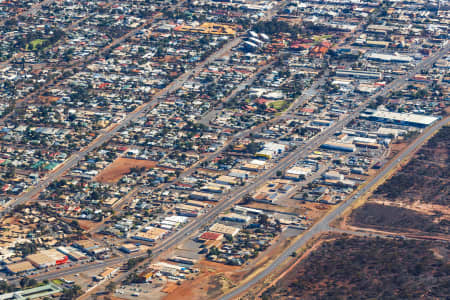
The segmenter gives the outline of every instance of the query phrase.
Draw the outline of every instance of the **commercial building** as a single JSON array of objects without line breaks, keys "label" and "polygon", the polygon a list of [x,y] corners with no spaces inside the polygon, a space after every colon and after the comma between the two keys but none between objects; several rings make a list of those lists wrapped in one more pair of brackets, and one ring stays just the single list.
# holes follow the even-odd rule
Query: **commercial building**
[{"label": "commercial building", "polygon": [[377,110],[372,114],[367,117],[371,120],[373,120],[388,123],[392,123],[402,125],[413,126],[422,128],[430,125],[439,119],[438,117],[417,114],[407,113],[400,113],[385,111],[381,111]]},{"label": "commercial building", "polygon": [[193,191],[189,196],[189,198],[204,201],[217,201],[217,197],[213,194],[204,192]]},{"label": "commercial building", "polygon": [[264,148],[256,153],[255,152],[255,156],[270,159],[275,156],[280,154],[286,150],[286,146],[285,145],[271,142],[264,144]]},{"label": "commercial building", "polygon": [[387,138],[397,138],[398,136],[406,134],[408,132],[405,130],[390,128],[380,127],[376,133],[378,137]]},{"label": "commercial building", "polygon": [[106,267],[104,271],[97,276],[96,277],[97,280],[110,279],[116,274],[119,269],[117,268]]},{"label": "commercial building", "polygon": [[99,244],[96,243],[90,240],[80,240],[73,243],[73,246],[78,248],[85,252],[86,253],[92,254],[95,249],[99,248]]},{"label": "commercial building", "polygon": [[151,227],[147,227],[145,232],[139,232],[132,236],[133,239],[145,241],[150,242],[154,242],[164,237],[168,232],[167,230],[161,228]]},{"label": "commercial building", "polygon": [[88,259],[88,256],[85,254],[79,251],[73,247],[69,246],[65,247],[61,246],[57,248],[58,251],[68,256],[71,260],[76,261],[80,261]]},{"label": "commercial building", "polygon": [[222,175],[218,177],[215,182],[218,184],[231,185],[235,185],[239,183],[239,182],[238,178],[225,175]]},{"label": "commercial building", "polygon": [[48,250],[44,250],[39,252],[35,254],[28,255],[26,258],[29,262],[37,268],[44,268],[62,264],[66,263],[68,260],[68,256],[60,252],[55,249],[50,249]]},{"label": "commercial building", "polygon": [[178,256],[176,256],[171,258],[168,260],[175,262],[188,265],[193,265],[197,263],[197,260],[195,259],[184,257]]},{"label": "commercial building", "polygon": [[325,149],[341,151],[348,152],[355,152],[356,148],[356,146],[352,144],[343,143],[333,142],[328,142],[321,145],[321,148]]},{"label": "commercial building", "polygon": [[309,168],[301,167],[297,166],[289,169],[285,172],[284,178],[294,180],[299,180],[303,179],[310,174],[311,174],[311,169]]},{"label": "commercial building", "polygon": [[228,235],[233,237],[239,233],[240,229],[236,227],[224,225],[219,223],[216,223],[212,225],[209,230],[212,232],[215,232],[220,233],[224,235]]},{"label": "commercial building", "polygon": [[231,187],[229,185],[225,185],[214,183],[210,183],[206,185],[202,187],[201,186],[201,191],[205,192],[218,193],[223,193],[226,191],[230,190]]},{"label": "commercial building", "polygon": [[386,41],[378,41],[372,40],[368,40],[364,43],[368,46],[373,47],[388,48],[390,44],[390,42]]},{"label": "commercial building", "polygon": [[248,163],[243,164],[243,165],[241,168],[241,169],[249,171],[257,172],[264,169],[267,162],[259,159],[255,159],[253,160],[252,160]]},{"label": "commercial building", "polygon": [[224,236],[222,233],[210,232],[204,232],[199,238],[199,240],[204,241],[217,241],[223,239],[223,235]]},{"label": "commercial building", "polygon": [[347,77],[359,78],[366,79],[382,79],[382,73],[378,72],[365,71],[355,70],[337,70],[336,72],[336,76]]},{"label": "commercial building", "polygon": [[251,221],[251,217],[249,216],[239,214],[235,213],[229,213],[227,214],[222,216],[221,219],[225,221],[227,221],[243,223],[247,224],[248,223]]},{"label": "commercial building", "polygon": [[364,147],[369,148],[376,149],[380,147],[380,144],[378,144],[377,140],[372,138],[359,137],[355,137],[353,140],[353,142],[356,146],[360,147]]},{"label": "commercial building", "polygon": [[323,177],[326,179],[335,180],[341,181],[344,180],[344,175],[341,174],[335,171],[331,171],[324,173]]},{"label": "commercial building", "polygon": [[[202,209],[201,207],[197,206],[193,206],[181,203],[177,203],[175,208],[177,213],[181,216],[191,217],[195,217],[199,215],[201,213]],[[167,229],[172,229],[170,228],[165,228],[162,226],[161,225],[162,228]]]},{"label": "commercial building", "polygon": [[399,55],[381,54],[375,53],[370,53],[367,57],[368,60],[397,63],[409,63],[413,61],[414,60],[413,58],[409,56]]},{"label": "commercial building", "polygon": [[61,293],[63,289],[56,284],[50,283],[48,284],[29,289],[8,293],[0,295],[0,300],[11,300],[15,299],[20,300],[25,299],[29,300],[34,299],[44,299],[54,294]]},{"label": "commercial building", "polygon": [[23,261],[21,262],[20,262],[9,264],[6,267],[7,271],[10,273],[14,274],[18,274],[30,272],[30,271],[35,270],[35,267],[28,261]]},{"label": "commercial building", "polygon": [[136,244],[130,243],[125,243],[118,249],[124,252],[129,254],[131,253],[138,252],[140,251],[140,247],[135,245]]}]

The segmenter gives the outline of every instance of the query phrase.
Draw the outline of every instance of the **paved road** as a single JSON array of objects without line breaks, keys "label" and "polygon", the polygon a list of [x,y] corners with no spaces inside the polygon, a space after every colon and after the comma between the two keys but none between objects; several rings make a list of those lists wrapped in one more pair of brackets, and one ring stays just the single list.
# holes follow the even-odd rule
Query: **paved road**
[{"label": "paved road", "polygon": [[164,97],[180,88],[192,74],[201,70],[206,65],[220,57],[237,45],[243,40],[239,37],[236,37],[226,44],[216,52],[211,55],[205,60],[192,69],[186,72],[178,78],[174,80],[171,84],[154,98],[154,99],[142,106],[137,110],[129,114],[115,127],[111,130],[98,136],[95,140],[82,150],[72,155],[55,171],[50,173],[35,186],[15,199],[5,204],[5,209],[7,210],[31,200],[35,197],[47,186],[54,181],[62,176],[66,172],[75,166],[90,152],[96,149],[111,139],[117,132],[121,130],[129,124],[145,114],[149,110],[160,102],[163,101]]},{"label": "paved road", "polygon": [[33,15],[38,11],[40,10],[42,6],[46,5],[50,5],[51,3],[55,1],[56,0],[44,0],[46,1],[39,2],[30,7],[30,8],[23,11],[19,13],[13,17],[9,18],[5,18],[1,20],[0,21],[0,27],[1,25],[2,27],[7,20],[16,19],[17,21],[18,17],[26,15],[29,16]]},{"label": "paved road", "polygon": [[272,273],[290,256],[292,252],[296,251],[304,246],[312,238],[319,233],[328,231],[330,223],[338,217],[359,198],[359,197],[367,192],[403,160],[409,156],[413,152],[427,139],[435,132],[450,122],[450,118],[448,117],[437,123],[427,130],[412,143],[408,147],[401,155],[391,162],[376,176],[357,193],[328,214],[324,218],[309,229],[301,238],[288,248],[263,271],[248,282],[219,299],[222,300],[228,300],[237,297],[259,281]]},{"label": "paved road", "polygon": [[[191,75],[196,73],[215,60],[221,57],[243,41],[241,37],[236,37],[228,42],[221,48],[212,54],[205,60],[192,69],[187,71],[175,80],[152,100],[126,116],[118,125],[111,130],[98,136],[95,140],[82,150],[73,154],[58,168],[53,172],[50,173],[36,185],[29,190],[4,205],[4,213],[9,211],[16,206],[31,200],[37,196],[47,186],[62,176],[69,170],[75,166],[90,152],[96,149],[108,141],[119,131],[135,120],[142,116],[153,107],[162,101],[164,97],[180,88],[190,77]],[[282,7],[286,1],[285,1],[269,12],[265,19],[270,19],[275,12],[277,8]],[[115,45],[125,39],[122,37],[113,42]],[[134,30],[124,35],[128,37],[136,31]]]},{"label": "paved road", "polygon": [[[225,211],[241,200],[244,195],[253,191],[259,186],[266,182],[270,178],[275,176],[277,171],[282,171],[297,161],[307,156],[311,150],[318,147],[329,139],[334,133],[343,129],[347,124],[358,116],[367,106],[373,100],[382,93],[388,93],[399,86],[403,85],[409,77],[402,77],[392,82],[377,93],[370,97],[353,112],[346,117],[336,122],[334,126],[328,128],[323,132],[312,139],[306,145],[292,152],[287,156],[280,160],[278,164],[261,175],[253,182],[246,186],[237,189],[228,194],[216,205],[212,208],[204,215],[195,219],[180,230],[164,240],[162,245],[155,247],[153,251],[155,258],[176,245],[193,235],[204,226],[213,221],[221,212]],[[448,46],[431,57],[417,65],[415,71],[418,72],[424,67],[428,66],[448,52]],[[310,92],[315,87],[312,87],[305,91],[303,95],[307,95],[312,98],[315,94]],[[416,72],[410,72],[412,76]]]},{"label": "paved road", "polygon": [[[447,54],[450,47],[449,44],[439,52],[418,64],[415,69],[408,73],[409,76],[403,76],[395,80],[374,95],[370,97],[351,114],[335,123],[334,125],[315,137],[302,147],[291,153],[280,161],[276,166],[268,170],[253,182],[247,186],[234,190],[203,216],[197,218],[177,232],[173,234],[166,239],[159,245],[153,249],[154,257],[157,257],[169,249],[193,235],[204,226],[213,220],[217,215],[226,210],[239,201],[245,194],[254,190],[259,186],[275,175],[278,170],[283,170],[293,163],[303,158],[310,153],[311,150],[319,146],[328,140],[334,133],[343,129],[348,123],[359,115],[371,101],[380,95],[385,95],[402,85],[412,76],[424,68],[427,68],[437,60]],[[329,224],[325,224],[318,223],[313,228],[304,235],[308,238],[301,238],[303,244],[310,238],[318,232],[327,228]],[[91,266],[86,265],[70,273],[82,272],[84,268],[89,269],[94,268],[99,264],[95,263]],[[309,88],[304,94],[308,98],[315,96],[311,92],[314,87]],[[77,155],[86,155],[87,152],[92,150],[86,150]],[[237,295],[253,284],[253,282],[244,289],[233,295]],[[113,132],[110,136],[104,137],[105,141],[112,137]],[[288,251],[284,258],[285,258],[293,251]],[[278,264],[285,259],[277,260]],[[53,278],[60,276],[58,272]],[[128,259],[121,259],[124,262]],[[115,262],[108,265],[117,264]],[[41,279],[40,276],[35,279]],[[227,300],[232,298],[223,298]],[[326,222],[325,218],[322,222]]]},{"label": "paved road", "polygon": [[[269,68],[272,67],[276,60],[276,57],[269,62],[263,66],[256,70],[256,72],[252,73],[249,77],[237,85],[230,94],[220,101],[224,103],[228,102],[232,99],[240,92],[246,88],[246,87],[251,85],[257,78],[259,74],[260,74]],[[203,116],[203,117],[197,122],[205,125],[209,125],[210,121],[213,120],[217,113],[220,112],[220,108],[216,107],[216,108],[212,110]]]},{"label": "paved road", "polygon": [[[49,280],[56,278],[60,278],[64,276],[73,274],[86,272],[91,270],[103,268],[110,266],[121,264],[125,262],[131,258],[144,257],[148,256],[144,253],[134,255],[130,255],[123,257],[119,257],[98,262],[94,263],[88,263],[69,268],[66,268],[59,270],[52,271],[38,275],[28,277],[31,278],[38,280],[38,281]],[[20,280],[14,280],[10,283],[18,283]]]}]

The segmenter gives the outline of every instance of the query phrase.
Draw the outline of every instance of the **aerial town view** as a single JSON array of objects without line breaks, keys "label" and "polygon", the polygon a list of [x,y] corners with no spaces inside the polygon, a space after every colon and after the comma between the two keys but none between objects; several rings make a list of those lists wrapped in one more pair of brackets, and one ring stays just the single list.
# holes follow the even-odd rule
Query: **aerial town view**
[{"label": "aerial town view", "polygon": [[450,0],[0,0],[0,300],[15,299],[183,300],[330,299],[450,299]]}]

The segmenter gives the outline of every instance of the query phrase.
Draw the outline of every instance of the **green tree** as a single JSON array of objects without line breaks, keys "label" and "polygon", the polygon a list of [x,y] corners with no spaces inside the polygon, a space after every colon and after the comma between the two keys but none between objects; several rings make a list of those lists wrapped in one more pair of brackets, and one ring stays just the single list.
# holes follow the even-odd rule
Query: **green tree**
[{"label": "green tree", "polygon": [[75,285],[71,287],[72,288],[62,290],[64,291],[60,299],[63,300],[71,300],[75,299],[81,295],[82,293],[81,287],[77,285]]},{"label": "green tree", "polygon": [[262,225],[268,225],[269,223],[269,217],[267,215],[263,214],[261,215],[259,215],[258,223]]},{"label": "green tree", "polygon": [[105,289],[110,293],[114,292],[117,286],[117,283],[113,281],[111,281],[106,285]]}]

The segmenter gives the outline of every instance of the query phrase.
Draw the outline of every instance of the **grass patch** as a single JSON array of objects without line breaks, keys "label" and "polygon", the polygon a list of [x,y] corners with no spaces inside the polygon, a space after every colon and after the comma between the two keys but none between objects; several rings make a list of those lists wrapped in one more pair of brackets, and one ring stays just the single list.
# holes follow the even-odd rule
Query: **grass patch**
[{"label": "grass patch", "polygon": [[316,35],[311,38],[316,42],[319,42],[324,40],[329,39],[333,36],[331,35]]},{"label": "grass patch", "polygon": [[51,283],[53,283],[57,285],[62,285],[63,283],[63,281],[59,279],[55,279],[51,281],[53,282]]},{"label": "grass patch", "polygon": [[278,110],[278,111],[283,110],[287,108],[287,101],[285,100],[277,100],[279,101],[274,101],[268,104],[268,107]]},{"label": "grass patch", "polygon": [[26,49],[29,51],[36,50],[37,48],[38,47],[44,43],[46,41],[43,39],[36,39],[32,41],[28,44],[27,43]]}]

